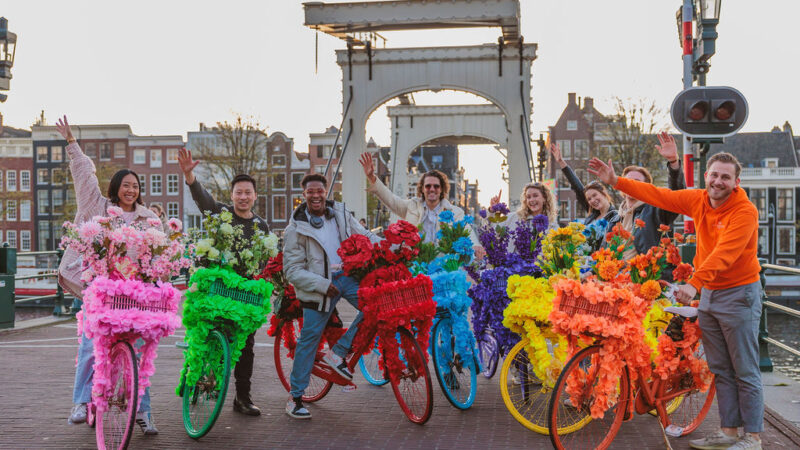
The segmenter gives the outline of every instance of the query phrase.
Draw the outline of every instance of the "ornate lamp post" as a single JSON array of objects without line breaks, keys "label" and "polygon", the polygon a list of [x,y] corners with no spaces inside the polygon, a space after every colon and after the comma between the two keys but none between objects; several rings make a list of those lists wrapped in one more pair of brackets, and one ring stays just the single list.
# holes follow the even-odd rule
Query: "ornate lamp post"
[{"label": "ornate lamp post", "polygon": [[539,171],[539,182],[543,182],[544,178],[544,170],[545,170],[548,157],[546,150],[546,142],[544,138],[544,134],[540,133],[537,141],[535,142],[539,145],[539,150],[537,155],[538,163],[537,167]]},{"label": "ornate lamp post", "polygon": [[[14,62],[16,43],[17,38],[16,34],[8,30],[8,21],[5,17],[0,17],[0,90],[9,90],[10,86],[10,79],[12,78],[11,71]],[[8,96],[0,94],[0,102],[4,102]]]}]

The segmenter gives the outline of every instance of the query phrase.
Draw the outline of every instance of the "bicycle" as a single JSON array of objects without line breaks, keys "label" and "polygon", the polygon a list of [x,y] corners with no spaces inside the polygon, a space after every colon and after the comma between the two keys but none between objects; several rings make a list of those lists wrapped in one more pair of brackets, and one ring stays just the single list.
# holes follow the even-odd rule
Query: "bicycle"
[{"label": "bicycle", "polygon": [[[437,379],[444,394],[448,401],[455,407],[463,410],[471,407],[476,397],[477,383],[477,374],[479,367],[477,352],[473,348],[473,343],[457,343],[458,334],[454,332],[455,321],[466,320],[458,315],[454,317],[449,309],[438,306],[432,333],[432,343],[430,350]],[[469,329],[469,325],[465,323],[461,325]],[[463,348],[464,344],[468,345],[469,349]],[[471,353],[465,357],[466,352]]]},{"label": "bicycle", "polygon": [[[433,399],[431,378],[425,355],[412,332],[404,326],[399,326],[394,333],[399,344],[399,360],[402,370],[393,373],[387,368],[385,355],[381,355],[386,378],[391,385],[395,396],[404,413],[411,422],[422,425],[427,422],[432,413]],[[431,302],[430,289],[420,283],[409,283],[420,278],[390,283],[370,298],[375,310],[367,313],[365,308],[361,308],[365,313],[365,319],[360,326],[353,341],[353,347],[346,359],[348,369],[352,372],[361,360],[363,354],[369,352],[373,355],[374,350],[369,348],[376,342],[377,329],[366,326],[368,314],[391,315],[392,311],[403,308],[416,308],[427,302]],[[319,401],[329,392],[333,384],[349,389],[357,388],[352,380],[344,378],[323,361],[324,352],[317,350],[308,389],[303,397],[304,401]],[[286,363],[293,353],[294,346],[283,338],[283,333],[276,335],[275,350],[275,358],[279,376],[284,386],[289,392],[288,373],[284,368],[290,368]],[[299,324],[297,320],[292,320],[293,333],[299,333]],[[283,348],[287,351],[285,357]]]},{"label": "bicycle", "polygon": [[213,427],[223,407],[229,383],[231,367],[238,359],[247,337],[264,323],[269,310],[269,300],[272,290],[272,284],[259,280],[246,280],[236,276],[240,283],[236,288],[225,283],[236,274],[227,270],[216,268],[202,268],[192,276],[192,285],[198,285],[188,292],[184,312],[184,323],[187,327],[187,342],[190,347],[184,352],[185,360],[176,394],[182,398],[182,416],[185,430],[191,438],[198,439],[207,434]]},{"label": "bicycle", "polygon": [[[593,418],[589,411],[594,402],[594,389],[597,384],[600,370],[600,345],[592,345],[577,352],[567,363],[560,375],[550,400],[548,408],[550,436],[552,444],[558,449],[581,447],[604,449],[610,446],[623,422],[632,418],[634,410],[637,414],[644,414],[654,410],[666,434],[676,437],[689,434],[702,423],[712,404],[715,391],[712,375],[706,391],[692,373],[672,373],[665,379],[658,377],[649,378],[639,368],[635,385],[630,382],[630,370],[625,366],[615,388],[618,399],[601,418]],[[681,308],[667,308],[666,310],[675,314],[672,319],[682,327],[684,321],[693,320],[696,312]],[[699,359],[703,356],[702,344],[697,343],[693,355]],[[594,314],[609,314],[609,311],[598,311]]]}]

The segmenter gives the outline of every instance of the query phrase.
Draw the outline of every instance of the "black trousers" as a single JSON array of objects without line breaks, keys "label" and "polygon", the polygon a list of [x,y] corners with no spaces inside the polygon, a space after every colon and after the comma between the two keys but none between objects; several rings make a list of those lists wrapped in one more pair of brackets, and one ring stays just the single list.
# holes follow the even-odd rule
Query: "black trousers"
[{"label": "black trousers", "polygon": [[251,386],[251,382],[250,380],[253,372],[254,354],[254,333],[249,335],[238,362],[235,366],[234,373],[235,378],[236,396],[241,399],[245,399],[249,398]]}]

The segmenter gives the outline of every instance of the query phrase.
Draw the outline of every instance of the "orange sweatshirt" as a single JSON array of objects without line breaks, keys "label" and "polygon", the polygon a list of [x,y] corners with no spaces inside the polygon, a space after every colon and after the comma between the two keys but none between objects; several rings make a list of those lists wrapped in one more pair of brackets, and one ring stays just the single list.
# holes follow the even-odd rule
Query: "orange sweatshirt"
[{"label": "orange sweatshirt", "polygon": [[692,217],[694,219],[697,236],[697,247],[694,262],[695,272],[688,282],[700,291],[703,287],[714,290],[724,289],[749,284],[759,280],[760,264],[757,259],[758,237],[758,215],[756,207],[752,204],[742,188],[735,188],[728,200],[715,209],[711,206],[707,192],[699,189],[672,190],[637,181],[619,177],[615,188],[625,193],[654,206]]}]

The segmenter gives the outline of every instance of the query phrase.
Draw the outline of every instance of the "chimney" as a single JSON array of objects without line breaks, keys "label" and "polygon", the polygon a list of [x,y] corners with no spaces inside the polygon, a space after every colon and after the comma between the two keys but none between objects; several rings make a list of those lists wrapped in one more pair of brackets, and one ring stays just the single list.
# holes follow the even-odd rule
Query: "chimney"
[{"label": "chimney", "polygon": [[584,102],[584,107],[583,109],[588,112],[591,112],[593,109],[593,98],[591,97],[585,97]]},{"label": "chimney", "polygon": [[2,136],[4,130],[3,129],[3,116],[1,112],[0,115],[0,136]]},{"label": "chimney", "polygon": [[571,104],[576,104],[576,93],[568,93],[568,105]]},{"label": "chimney", "polygon": [[200,124],[199,122],[199,131],[205,131],[206,129],[205,124],[201,122]]}]

